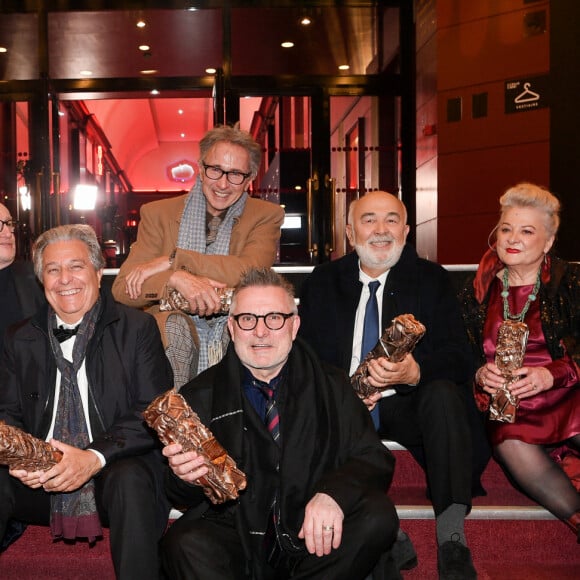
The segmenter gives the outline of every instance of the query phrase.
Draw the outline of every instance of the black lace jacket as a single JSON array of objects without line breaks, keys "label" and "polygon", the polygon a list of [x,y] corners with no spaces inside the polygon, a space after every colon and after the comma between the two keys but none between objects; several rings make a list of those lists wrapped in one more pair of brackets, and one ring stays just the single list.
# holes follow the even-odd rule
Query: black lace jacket
[{"label": "black lace jacket", "polygon": [[[553,359],[562,358],[566,351],[579,366],[580,364],[580,264],[566,262],[552,255],[549,282],[540,286],[540,310],[542,327],[549,351]],[[475,299],[472,278],[459,294],[465,326],[475,354],[474,362],[477,368],[485,362],[485,356],[483,350],[483,331],[489,298],[489,290],[481,304]]]}]

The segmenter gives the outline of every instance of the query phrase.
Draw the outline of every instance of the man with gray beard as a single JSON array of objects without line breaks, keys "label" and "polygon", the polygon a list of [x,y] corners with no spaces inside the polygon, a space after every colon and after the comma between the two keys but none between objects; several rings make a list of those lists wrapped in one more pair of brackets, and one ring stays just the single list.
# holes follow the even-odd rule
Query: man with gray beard
[{"label": "man with gray beard", "polygon": [[[439,578],[443,580],[477,578],[465,537],[464,520],[471,507],[472,493],[472,454],[471,435],[466,408],[466,399],[471,396],[467,383],[470,377],[470,355],[458,303],[447,273],[441,266],[418,257],[414,248],[405,242],[409,231],[406,208],[398,198],[386,192],[374,191],[352,202],[348,212],[347,236],[355,251],[337,260],[317,266],[303,284],[300,298],[301,336],[308,341],[322,359],[343,369],[352,375],[392,319],[400,314],[412,314],[428,329],[414,351],[396,364],[383,357],[369,361],[369,384],[382,390],[364,401],[371,412],[380,435],[405,445],[425,470],[436,519]],[[409,538],[400,530],[392,556],[401,570],[416,566],[417,558]],[[368,311],[373,306],[375,311],[374,340],[370,347],[366,344],[369,327]]]}]

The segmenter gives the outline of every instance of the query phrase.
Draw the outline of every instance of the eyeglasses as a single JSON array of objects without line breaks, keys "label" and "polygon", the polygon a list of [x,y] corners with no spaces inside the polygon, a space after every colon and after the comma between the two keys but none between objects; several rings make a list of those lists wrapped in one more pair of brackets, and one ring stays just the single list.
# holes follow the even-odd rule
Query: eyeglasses
[{"label": "eyeglasses", "polygon": [[217,166],[207,165],[204,163],[202,163],[206,177],[213,180],[219,180],[224,174],[226,177],[228,182],[233,185],[241,185],[244,181],[246,179],[251,176],[251,173],[244,173],[240,171],[235,170],[229,171],[225,171]]},{"label": "eyeglasses", "polygon": [[230,316],[236,321],[239,328],[246,331],[253,330],[257,325],[258,319],[262,318],[266,327],[271,330],[280,330],[285,324],[286,320],[294,316],[294,313],[271,312],[264,315],[257,315],[250,313],[242,313]]},{"label": "eyeglasses", "polygon": [[11,220],[0,220],[0,232],[4,231],[4,226],[6,226],[11,233],[14,233],[18,222],[15,220],[9,219]]}]

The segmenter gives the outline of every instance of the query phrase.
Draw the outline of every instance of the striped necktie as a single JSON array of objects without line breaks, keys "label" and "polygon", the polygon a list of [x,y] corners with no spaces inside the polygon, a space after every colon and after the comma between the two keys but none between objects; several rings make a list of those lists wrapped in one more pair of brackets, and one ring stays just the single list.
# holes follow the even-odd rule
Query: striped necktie
[{"label": "striped necktie", "polygon": [[279,444],[280,431],[279,426],[279,416],[278,411],[274,397],[274,391],[271,387],[263,385],[258,386],[266,398],[266,406],[265,423],[275,442]]}]

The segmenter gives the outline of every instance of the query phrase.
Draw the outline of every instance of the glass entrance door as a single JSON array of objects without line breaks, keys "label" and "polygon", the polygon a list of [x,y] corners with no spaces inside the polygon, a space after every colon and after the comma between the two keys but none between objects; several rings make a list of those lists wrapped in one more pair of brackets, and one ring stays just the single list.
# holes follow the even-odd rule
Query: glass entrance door
[{"label": "glass entrance door", "polygon": [[260,171],[254,183],[253,195],[283,206],[286,216],[282,229],[277,261],[281,264],[306,264],[311,262],[313,258],[311,250],[312,238],[310,231],[312,227],[309,208],[308,185],[312,169],[311,124],[311,99],[307,96],[263,96],[263,97],[240,98],[240,127],[249,131],[262,147],[264,152]]},{"label": "glass entrance door", "polygon": [[332,216],[332,229],[330,233],[333,247],[332,258],[343,256],[350,249],[346,237],[345,230],[348,209],[350,202],[373,190],[385,190],[398,196],[400,191],[400,178],[401,154],[399,130],[399,106],[398,99],[364,95],[366,96],[335,96],[330,98],[330,114],[331,118],[330,147],[331,203],[328,209]]},{"label": "glass entrance door", "polygon": [[[253,195],[282,205],[286,212],[286,219],[282,230],[278,258],[280,264],[314,264],[341,256],[350,250],[345,233],[348,208],[351,201],[373,190],[384,189],[398,196],[400,188],[400,156],[398,110],[398,99],[366,95],[362,96],[329,96],[321,98],[316,96],[266,96],[240,99],[240,125],[250,131],[263,148],[264,154],[261,171],[254,184]],[[320,122],[328,110],[326,122]]]}]

